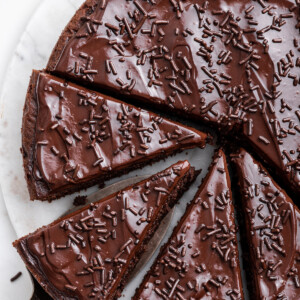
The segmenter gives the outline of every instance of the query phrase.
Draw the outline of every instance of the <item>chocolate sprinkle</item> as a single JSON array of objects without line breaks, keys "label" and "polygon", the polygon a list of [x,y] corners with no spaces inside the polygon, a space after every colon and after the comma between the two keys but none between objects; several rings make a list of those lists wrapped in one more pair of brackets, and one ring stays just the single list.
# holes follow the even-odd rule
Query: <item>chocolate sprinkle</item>
[{"label": "chocolate sprinkle", "polygon": [[13,276],[10,280],[12,282],[16,281],[19,277],[20,279],[20,277],[22,274],[22,272],[18,272],[17,274]]}]

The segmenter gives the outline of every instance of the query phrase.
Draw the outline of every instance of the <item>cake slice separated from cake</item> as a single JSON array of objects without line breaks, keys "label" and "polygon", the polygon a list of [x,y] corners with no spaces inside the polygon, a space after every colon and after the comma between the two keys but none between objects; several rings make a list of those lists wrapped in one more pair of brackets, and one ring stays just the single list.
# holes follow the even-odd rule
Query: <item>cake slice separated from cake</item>
[{"label": "cake slice separated from cake", "polygon": [[279,177],[283,178],[288,187],[300,196],[300,164],[299,155],[300,143],[299,76],[296,71],[300,65],[299,50],[300,44],[299,1],[289,0],[277,0],[261,1],[245,0],[241,1],[205,0],[172,1],[168,0],[154,1],[134,1],[116,0],[104,1],[88,0],[82,6],[69,23],[59,39],[48,64],[47,70],[54,73],[106,91],[112,92],[119,97],[126,95],[131,99],[158,107],[165,111],[178,113],[184,117],[191,117],[219,128],[222,133],[236,129],[240,135],[233,134],[250,144],[276,173]]},{"label": "cake slice separated from cake", "polygon": [[232,159],[236,172],[240,187],[241,196],[242,200],[239,206],[241,210],[241,220],[244,224],[243,239],[246,263],[244,264],[248,278],[249,288],[252,295],[253,299],[263,299],[267,300],[284,299],[295,300],[300,298],[300,212],[286,192],[278,186],[259,162],[258,162],[248,153],[241,148],[237,154],[232,155]]},{"label": "cake slice separated from cake", "polygon": [[222,150],[218,150],[208,174],[196,194],[193,201],[189,204],[185,213],[174,230],[169,240],[162,248],[158,257],[138,289],[133,299],[138,300],[169,299],[243,299],[242,283],[240,270],[236,232],[230,182],[225,155]]},{"label": "cake slice separated from cake", "polygon": [[22,149],[25,172],[31,200],[51,200],[95,184],[100,184],[113,177],[118,176],[164,158],[181,150],[197,147],[204,148],[208,138],[207,134],[161,117],[148,111],[137,108],[114,99],[67,82],[63,80],[42,72],[34,71],[31,80],[24,109],[22,135]]},{"label": "cake slice separated from cake", "polygon": [[187,161],[179,162],[139,183],[135,184],[64,217],[14,242],[16,248],[32,274],[53,299],[114,299],[118,298],[130,274],[146,247],[148,242],[155,232],[162,219],[175,204],[183,193],[195,179],[198,173]]}]

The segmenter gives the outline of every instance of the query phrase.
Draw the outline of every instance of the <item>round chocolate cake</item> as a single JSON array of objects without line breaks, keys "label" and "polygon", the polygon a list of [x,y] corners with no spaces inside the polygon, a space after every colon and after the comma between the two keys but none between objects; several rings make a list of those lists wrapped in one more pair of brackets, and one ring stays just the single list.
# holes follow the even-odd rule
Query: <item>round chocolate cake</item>
[{"label": "round chocolate cake", "polygon": [[[218,147],[207,174],[178,224],[137,289],[133,300],[246,299],[244,295],[249,293],[251,299],[272,300],[300,300],[300,212],[298,208],[300,187],[300,0],[86,0],[61,34],[45,70],[32,72],[24,109],[22,135],[22,152],[26,179],[31,200],[50,201],[108,180],[190,148],[203,148],[213,140],[212,135],[183,124],[188,120],[213,132]],[[84,207],[18,240],[14,244],[33,276],[53,299],[118,299],[129,277],[163,218],[197,177],[199,171],[187,161],[181,161],[143,181]],[[241,248],[237,236],[240,228]],[[242,269],[246,274],[246,280],[242,280]]]}]

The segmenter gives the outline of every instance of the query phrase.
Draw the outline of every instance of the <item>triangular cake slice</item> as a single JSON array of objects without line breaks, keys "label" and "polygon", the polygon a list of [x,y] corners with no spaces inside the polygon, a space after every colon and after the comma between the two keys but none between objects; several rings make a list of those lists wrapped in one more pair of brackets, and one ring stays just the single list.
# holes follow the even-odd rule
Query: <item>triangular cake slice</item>
[{"label": "triangular cake slice", "polygon": [[24,166],[31,199],[48,200],[54,199],[92,185],[102,183],[106,180],[123,174],[188,148],[205,146],[207,135],[199,131],[161,117],[157,115],[95,92],[91,91],[42,72],[34,71],[31,79],[24,110],[22,134],[22,146],[24,161]]},{"label": "triangular cake slice", "polygon": [[156,106],[168,112],[176,112],[185,117],[191,117],[219,128],[222,133],[233,128],[239,131],[238,137],[246,141],[265,159],[272,170],[276,170],[277,175],[285,180],[289,188],[300,195],[299,142],[300,132],[299,121],[300,117],[299,100],[299,77],[297,69],[300,65],[299,50],[300,6],[299,1],[283,0],[255,1],[251,0],[233,1],[214,0],[208,1],[191,0],[187,1],[163,0],[159,1],[87,0],[72,19],[62,34],[48,63],[47,70],[100,89],[112,92],[120,97],[127,95],[130,99]]},{"label": "triangular cake slice", "polygon": [[137,263],[149,240],[155,232],[162,219],[196,177],[197,173],[188,161],[179,162],[141,182],[133,185],[58,220],[47,226],[41,228],[15,242],[15,246],[29,269],[44,289],[55,299],[114,299],[119,297],[131,271]]},{"label": "triangular cake slice", "polygon": [[158,257],[135,294],[133,300],[174,299],[243,299],[242,285],[238,253],[236,230],[229,175],[223,150],[219,150],[208,173],[193,200],[188,206],[184,215],[173,232],[168,242],[162,248]]},{"label": "triangular cake slice", "polygon": [[232,160],[234,164],[240,188],[242,201],[240,206],[244,226],[243,239],[246,262],[245,264],[249,285],[249,289],[252,293],[253,299],[284,299],[295,300],[300,298],[300,212],[286,192],[278,186],[263,167],[248,153],[241,148],[238,153],[232,156]]}]

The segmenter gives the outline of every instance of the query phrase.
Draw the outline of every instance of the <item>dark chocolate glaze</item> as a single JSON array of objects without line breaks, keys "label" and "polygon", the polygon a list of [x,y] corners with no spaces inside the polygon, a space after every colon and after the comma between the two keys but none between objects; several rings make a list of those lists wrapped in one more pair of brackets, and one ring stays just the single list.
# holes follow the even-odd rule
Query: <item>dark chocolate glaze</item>
[{"label": "dark chocolate glaze", "polygon": [[199,189],[194,199],[188,207],[186,212],[173,232],[171,237],[167,244],[163,246],[159,256],[137,291],[133,299],[138,300],[170,299],[244,299],[243,295],[238,253],[235,225],[229,174],[224,153],[221,149],[216,155],[209,172]]},{"label": "dark chocolate glaze", "polygon": [[36,123],[34,157],[32,170],[33,180],[46,182],[48,190],[45,196],[38,189],[36,193],[38,199],[61,190],[99,178],[99,182],[112,172],[117,172],[136,165],[136,169],[141,161],[150,161],[163,153],[166,156],[176,151],[199,146],[201,148],[205,146],[207,135],[194,129],[176,123],[149,112],[77,86],[60,79],[44,73],[40,73],[36,85],[36,98],[38,109]]},{"label": "dark chocolate glaze", "polygon": [[249,271],[249,278],[253,278],[254,293],[255,299],[264,299],[268,300],[283,299],[295,300],[300,298],[300,282],[299,278],[300,270],[300,214],[299,210],[285,192],[272,179],[262,165],[253,159],[245,150],[241,149],[238,153],[231,156],[236,168],[243,201],[239,205],[244,211],[246,232],[250,264],[247,267]]},{"label": "dark chocolate glaze", "polygon": [[58,220],[15,242],[14,245],[18,250],[31,272],[54,299],[114,299],[120,295],[120,290],[128,276],[127,269],[132,269],[139,256],[135,257],[144,248],[144,241],[149,239],[162,217],[176,202],[181,194],[195,178],[195,172],[188,162],[179,162],[141,182],[92,204],[72,214]]},{"label": "dark chocolate glaze", "polygon": [[[200,0],[177,1],[173,0],[139,1],[111,0],[102,1],[86,10],[87,18],[81,18],[80,22],[73,19],[59,41],[49,62],[48,70],[93,86],[112,91],[117,94],[126,94],[137,100],[155,105],[169,111],[175,111],[186,117],[190,116],[219,128],[222,132],[236,130],[240,138],[250,144],[289,185],[298,194],[300,190],[300,165],[299,161],[300,141],[300,110],[299,106],[300,96],[299,79],[300,55],[299,15],[300,5],[298,0],[288,0],[252,1],[218,0],[208,1]],[[71,25],[78,25],[79,29],[70,35]]]}]

